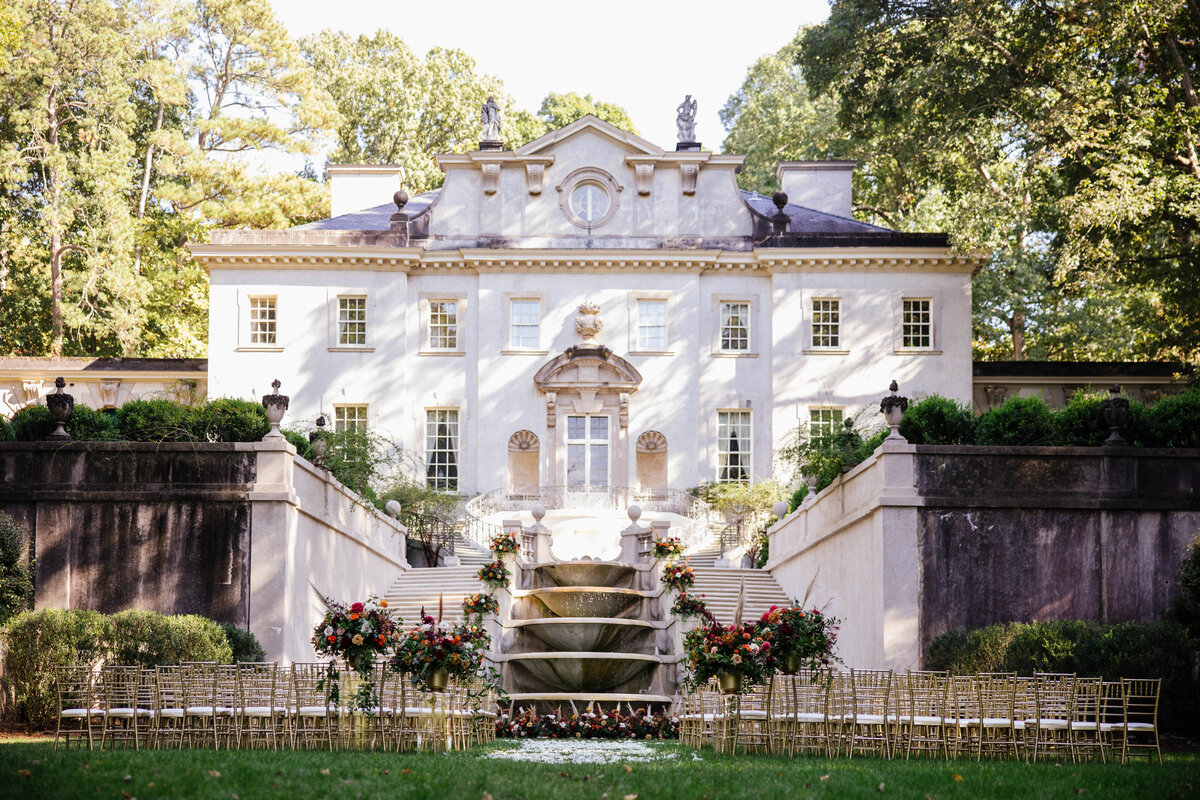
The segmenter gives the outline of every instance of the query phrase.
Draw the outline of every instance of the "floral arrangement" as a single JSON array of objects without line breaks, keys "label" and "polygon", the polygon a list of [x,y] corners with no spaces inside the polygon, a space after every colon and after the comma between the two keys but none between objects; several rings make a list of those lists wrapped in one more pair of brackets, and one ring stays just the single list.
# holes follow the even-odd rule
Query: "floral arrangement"
[{"label": "floral arrangement", "polygon": [[657,559],[673,559],[682,556],[683,552],[683,547],[681,539],[674,537],[670,537],[665,539],[656,539],[652,546],[652,555]]},{"label": "floral arrangement", "polygon": [[463,606],[464,613],[469,616],[481,617],[490,613],[497,613],[499,610],[499,602],[492,594],[476,593],[464,599]]},{"label": "floral arrangement", "polygon": [[551,714],[537,715],[532,711],[521,711],[514,714],[504,713],[497,719],[497,738],[603,739],[678,739],[678,718],[661,714],[648,714],[645,708],[639,708],[632,714],[626,715],[616,711],[606,713],[591,711],[572,715]]},{"label": "floral arrangement", "polygon": [[684,641],[684,649],[690,667],[689,686],[698,687],[722,673],[731,673],[741,676],[742,690],[766,682],[772,671],[766,663],[772,647],[770,630],[762,630],[756,622],[747,622],[736,625],[723,626],[713,620],[709,625],[696,628],[686,634]]},{"label": "floral arrangement", "polygon": [[490,544],[490,549],[497,557],[507,554],[515,554],[519,552],[520,546],[516,536],[510,532],[504,532],[493,537]]},{"label": "floral arrangement", "polygon": [[498,561],[494,561],[481,567],[477,574],[478,579],[492,588],[504,588],[510,585],[511,577],[511,573],[504,564]]},{"label": "floral arrangement", "polygon": [[759,624],[761,630],[770,631],[771,648],[766,662],[772,669],[793,673],[801,669],[818,670],[828,668],[836,658],[833,654],[840,622],[837,618],[824,616],[817,608],[806,611],[798,606],[785,607],[772,606],[762,616]]},{"label": "floral arrangement", "polygon": [[660,581],[666,586],[677,591],[682,592],[694,585],[695,577],[693,570],[685,561],[683,564],[667,563]]},{"label": "floral arrangement", "polygon": [[344,658],[351,669],[364,674],[371,672],[376,657],[383,655],[398,635],[397,626],[388,609],[387,601],[372,597],[365,602],[356,602],[348,606],[343,605],[323,597],[327,610],[325,615],[315,628],[312,643],[317,654]]},{"label": "floral arrangement", "polygon": [[684,591],[677,595],[673,604],[670,610],[670,614],[684,618],[695,616],[704,617],[709,615],[705,601],[702,599],[705,595],[695,596]]},{"label": "floral arrangement", "polygon": [[421,624],[408,630],[398,642],[391,664],[394,671],[411,676],[414,684],[428,685],[430,675],[437,671],[444,671],[453,677],[468,678],[477,674],[482,664],[483,654],[489,643],[488,634],[479,626],[471,624],[453,625],[438,621],[422,612]]}]

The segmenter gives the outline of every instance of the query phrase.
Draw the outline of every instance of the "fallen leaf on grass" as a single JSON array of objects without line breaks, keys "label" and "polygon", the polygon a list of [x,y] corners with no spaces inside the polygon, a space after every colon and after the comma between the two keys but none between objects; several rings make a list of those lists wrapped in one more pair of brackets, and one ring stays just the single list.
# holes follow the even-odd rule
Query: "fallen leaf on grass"
[{"label": "fallen leaf on grass", "polygon": [[483,800],[493,800],[493,796],[488,792],[484,792],[482,799]]},{"label": "fallen leaf on grass", "polygon": [[353,779],[346,779],[345,782],[346,785],[353,785],[357,782]]},{"label": "fallen leaf on grass", "polygon": [[830,774],[826,774],[821,776],[820,776],[819,780],[823,782],[829,780],[830,776]]},{"label": "fallen leaf on grass", "polygon": [[330,769],[328,768],[324,768],[320,769],[320,774],[325,775],[329,775],[330,773]]},{"label": "fallen leaf on grass", "polygon": [[633,770],[632,766],[628,765],[624,765],[624,772],[627,773],[631,773]]},{"label": "fallen leaf on grass", "polygon": [[390,774],[390,772],[388,769],[384,769],[381,774],[386,776]]},{"label": "fallen leaf on grass", "polygon": [[27,769],[20,769],[16,771],[17,775],[28,778],[32,777],[32,772]]},{"label": "fallen leaf on grass", "polygon": [[963,778],[961,774],[956,773],[952,775],[955,782],[963,782]]},{"label": "fallen leaf on grass", "polygon": [[215,778],[219,778],[221,775],[220,771],[213,769],[215,770],[209,770],[208,773],[211,776]]},{"label": "fallen leaf on grass", "polygon": [[231,796],[231,800],[239,800],[239,796],[235,793],[231,793],[230,798]]},{"label": "fallen leaf on grass", "polygon": [[639,794],[627,794],[623,796],[623,800],[637,800]]},{"label": "fallen leaf on grass", "polygon": [[412,769],[408,768],[406,768],[401,770],[402,775],[403,774],[410,774],[412,773]]},{"label": "fallen leaf on grass", "polygon": [[878,792],[882,793],[883,792],[885,791],[885,783],[881,782],[878,786]]},{"label": "fallen leaf on grass", "polygon": [[130,793],[126,791],[122,791],[121,795],[124,800],[136,800]]}]

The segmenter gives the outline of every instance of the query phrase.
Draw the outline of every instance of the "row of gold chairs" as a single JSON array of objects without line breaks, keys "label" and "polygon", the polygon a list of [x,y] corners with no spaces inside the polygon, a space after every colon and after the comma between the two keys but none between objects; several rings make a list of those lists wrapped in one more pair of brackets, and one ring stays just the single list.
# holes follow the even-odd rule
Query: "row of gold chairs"
[{"label": "row of gold chairs", "polygon": [[1118,759],[1124,763],[1140,751],[1161,764],[1157,719],[1160,679],[1124,679],[1112,682],[1068,674],[1038,674],[1030,678],[1003,673],[952,676],[944,672],[922,671],[895,672],[858,670],[780,675],[742,695],[721,695],[714,683],[683,695],[680,716],[680,740],[696,748],[707,745],[724,752],[749,751],[853,757],[866,752],[886,758],[924,756],[949,757],[1095,760]]},{"label": "row of gold chairs", "polygon": [[[54,676],[58,703],[55,749],[61,740],[65,746],[157,748],[362,748],[387,750],[460,749],[495,739],[496,701],[494,689],[475,682],[452,681],[443,693],[419,690],[404,676],[381,673],[364,694],[360,676],[345,673],[331,680],[327,664],[313,663],[282,667],[273,662],[226,665],[204,662],[152,668],[108,666],[96,670],[89,666],[61,667]],[[355,707],[355,695],[366,698],[365,708]]]}]

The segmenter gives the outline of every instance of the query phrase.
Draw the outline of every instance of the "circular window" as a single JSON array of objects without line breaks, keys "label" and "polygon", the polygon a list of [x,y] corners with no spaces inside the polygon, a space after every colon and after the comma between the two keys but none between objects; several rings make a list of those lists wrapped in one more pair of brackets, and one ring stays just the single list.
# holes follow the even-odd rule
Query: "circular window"
[{"label": "circular window", "polygon": [[613,217],[619,206],[619,194],[622,188],[608,172],[592,167],[584,167],[569,174],[557,188],[562,212],[572,224],[589,230],[602,226]]}]

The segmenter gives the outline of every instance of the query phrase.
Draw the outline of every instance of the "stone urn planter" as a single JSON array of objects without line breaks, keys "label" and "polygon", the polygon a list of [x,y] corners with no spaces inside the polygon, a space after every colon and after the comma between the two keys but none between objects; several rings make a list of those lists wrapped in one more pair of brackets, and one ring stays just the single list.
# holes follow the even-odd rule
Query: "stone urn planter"
[{"label": "stone urn planter", "polygon": [[68,422],[73,411],[74,401],[73,396],[64,392],[65,380],[60,376],[55,379],[56,391],[46,396],[46,403],[49,410],[51,419],[56,425],[56,429],[45,437],[46,441],[70,441],[71,437],[65,428],[65,424]]},{"label": "stone urn planter", "polygon": [[265,435],[264,439],[284,439],[280,429],[280,424],[289,406],[290,397],[278,393],[281,382],[276,378],[272,383],[273,393],[262,397],[262,403],[267,417],[272,429]]}]

